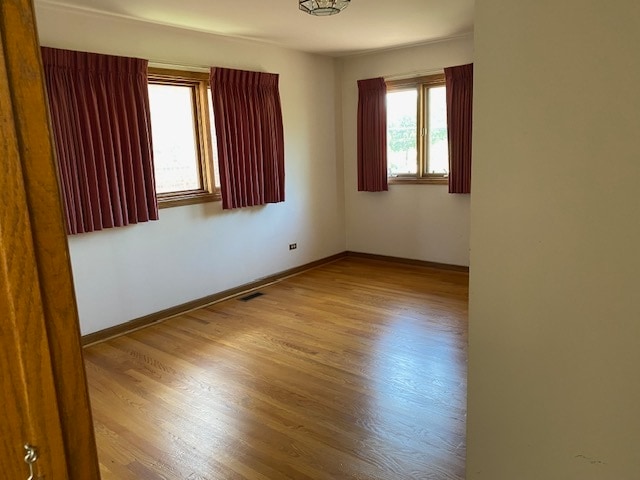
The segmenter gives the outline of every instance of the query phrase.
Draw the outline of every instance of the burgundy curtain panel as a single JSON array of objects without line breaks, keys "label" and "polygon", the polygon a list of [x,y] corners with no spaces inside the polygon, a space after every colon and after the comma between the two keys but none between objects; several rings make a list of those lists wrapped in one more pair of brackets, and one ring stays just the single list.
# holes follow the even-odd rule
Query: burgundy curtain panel
[{"label": "burgundy curtain panel", "polygon": [[228,209],[283,202],[285,198],[284,144],[282,116],[277,74],[238,70],[214,67],[210,72],[210,81],[217,139],[222,201],[223,208]]},{"label": "burgundy curtain panel", "polygon": [[387,125],[386,102],[386,85],[383,78],[375,78],[358,81],[358,93],[357,146],[358,191],[364,191],[375,192],[388,190],[387,169]]},{"label": "burgundy curtain panel", "polygon": [[75,234],[159,219],[154,178],[147,79],[147,61],[145,60],[55,49],[43,47],[42,54],[52,127],[56,150],[63,201],[69,234]]},{"label": "burgundy curtain panel", "polygon": [[449,176],[449,193],[471,193],[472,135],[473,74],[473,64],[444,68],[445,75],[447,98],[447,115],[450,171]]}]

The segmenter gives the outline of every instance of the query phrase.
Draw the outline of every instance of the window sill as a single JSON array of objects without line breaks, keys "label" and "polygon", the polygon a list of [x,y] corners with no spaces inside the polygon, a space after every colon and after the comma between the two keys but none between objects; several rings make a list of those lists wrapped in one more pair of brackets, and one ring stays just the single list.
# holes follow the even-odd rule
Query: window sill
[{"label": "window sill", "polygon": [[422,178],[414,177],[388,177],[388,184],[393,185],[414,185],[418,184],[441,185],[448,185],[449,182],[448,177],[420,177]]},{"label": "window sill", "polygon": [[170,194],[158,195],[158,208],[162,209],[167,208],[211,202],[221,200],[221,196],[219,192],[210,193],[208,192],[199,192],[182,192],[174,194]]}]

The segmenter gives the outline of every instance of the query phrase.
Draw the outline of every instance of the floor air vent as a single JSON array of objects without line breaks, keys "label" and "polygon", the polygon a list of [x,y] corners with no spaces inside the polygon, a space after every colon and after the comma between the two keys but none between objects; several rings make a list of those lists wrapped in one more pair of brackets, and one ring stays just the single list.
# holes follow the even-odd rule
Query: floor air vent
[{"label": "floor air vent", "polygon": [[259,292],[255,292],[242,297],[240,297],[239,300],[245,302],[261,296],[264,295],[263,293]]}]

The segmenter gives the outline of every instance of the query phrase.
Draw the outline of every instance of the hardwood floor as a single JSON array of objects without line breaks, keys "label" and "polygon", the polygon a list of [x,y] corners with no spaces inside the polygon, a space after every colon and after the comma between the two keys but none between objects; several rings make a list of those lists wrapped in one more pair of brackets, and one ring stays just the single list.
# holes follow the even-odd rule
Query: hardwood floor
[{"label": "hardwood floor", "polygon": [[355,258],[346,258],[261,289],[262,295],[246,302],[231,299],[86,348],[85,357],[103,480],[150,479],[343,480],[464,479],[465,463],[467,304],[467,273]]}]

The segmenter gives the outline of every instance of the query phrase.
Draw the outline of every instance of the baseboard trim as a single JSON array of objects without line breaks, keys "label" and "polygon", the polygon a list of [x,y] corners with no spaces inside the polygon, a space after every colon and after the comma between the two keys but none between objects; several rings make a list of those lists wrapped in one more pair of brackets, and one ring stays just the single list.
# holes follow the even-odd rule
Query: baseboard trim
[{"label": "baseboard trim", "polygon": [[359,252],[347,251],[345,253],[347,257],[360,258],[406,264],[432,268],[469,273],[469,267],[465,266],[433,262],[406,258],[372,254]]},{"label": "baseboard trim", "polygon": [[170,318],[235,297],[240,296],[247,293],[309,270],[331,263],[346,257],[348,252],[342,252],[337,254],[296,267],[268,276],[246,284],[198,299],[138,318],[115,326],[82,336],[82,345],[87,346],[159,323]]},{"label": "baseboard trim", "polygon": [[463,266],[389,256],[350,251],[346,251],[328,257],[280,272],[246,284],[198,299],[157,312],[96,332],[82,336],[82,345],[87,346],[162,322],[170,318],[232,298],[242,295],[301,273],[336,261],[347,257],[406,264],[411,265],[469,273],[469,267]]}]

